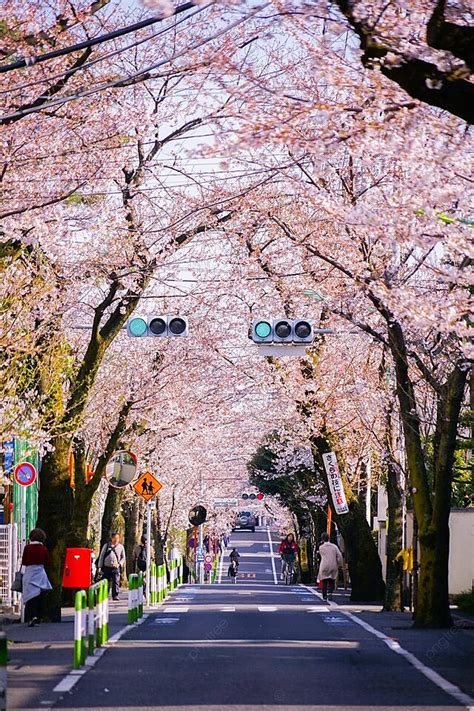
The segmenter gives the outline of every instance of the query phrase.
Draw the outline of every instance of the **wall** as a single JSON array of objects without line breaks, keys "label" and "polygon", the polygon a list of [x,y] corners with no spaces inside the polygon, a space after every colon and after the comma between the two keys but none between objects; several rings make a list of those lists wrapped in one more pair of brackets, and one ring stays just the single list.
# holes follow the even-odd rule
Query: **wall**
[{"label": "wall", "polygon": [[[451,596],[465,591],[473,589],[474,581],[474,507],[463,509],[452,508],[450,518],[450,547],[449,570],[449,592]],[[413,518],[410,511],[407,515],[407,545],[411,544],[413,532]]]}]

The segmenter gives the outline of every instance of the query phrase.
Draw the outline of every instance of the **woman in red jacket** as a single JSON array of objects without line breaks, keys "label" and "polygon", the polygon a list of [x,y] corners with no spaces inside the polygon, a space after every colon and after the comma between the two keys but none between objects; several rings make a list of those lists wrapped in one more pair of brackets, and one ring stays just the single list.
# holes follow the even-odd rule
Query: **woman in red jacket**
[{"label": "woman in red jacket", "polygon": [[293,577],[295,570],[296,561],[298,553],[298,546],[292,533],[289,533],[280,544],[279,551],[282,560],[281,575],[281,579],[285,578],[286,570],[290,565],[293,575],[290,577]]},{"label": "woman in red jacket", "polygon": [[46,568],[50,562],[50,557],[49,552],[45,545],[46,535],[44,531],[39,528],[35,528],[30,532],[29,539],[30,542],[25,546],[22,557],[23,585],[22,597],[25,608],[25,619],[31,627],[39,625],[41,619],[42,601],[42,596],[44,592],[52,589],[51,585],[46,573]]}]

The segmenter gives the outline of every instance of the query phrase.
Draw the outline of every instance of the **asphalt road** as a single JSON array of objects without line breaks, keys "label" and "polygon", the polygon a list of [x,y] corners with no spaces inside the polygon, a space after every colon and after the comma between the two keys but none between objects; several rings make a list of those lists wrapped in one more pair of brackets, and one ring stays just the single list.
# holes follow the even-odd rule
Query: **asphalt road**
[{"label": "asphalt road", "polygon": [[226,576],[228,561],[224,561],[221,585],[185,586],[174,592],[166,605],[125,636],[57,703],[56,708],[111,711],[136,709],[238,711],[284,710],[297,711],[343,711],[369,709],[422,711],[464,708],[375,636],[335,608],[326,606],[321,599],[302,586],[285,586],[279,582],[279,562],[275,554],[276,567],[274,575],[269,538],[266,531],[234,533],[231,542],[242,554],[238,583],[229,583]]}]

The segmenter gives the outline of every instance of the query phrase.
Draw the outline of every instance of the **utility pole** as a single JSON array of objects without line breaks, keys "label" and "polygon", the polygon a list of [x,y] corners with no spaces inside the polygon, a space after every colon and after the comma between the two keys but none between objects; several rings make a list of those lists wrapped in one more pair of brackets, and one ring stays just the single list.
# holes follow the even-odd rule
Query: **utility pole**
[{"label": "utility pole", "polygon": [[370,451],[369,453],[366,465],[366,503],[366,520],[370,528],[372,523],[371,516],[371,464],[372,466],[371,457]]},{"label": "utility pole", "polygon": [[152,509],[156,507],[156,503],[151,501],[147,502],[146,519],[147,528],[146,535],[146,559],[145,588],[146,595],[145,596],[147,606],[149,606],[151,602],[150,588],[151,578],[151,515]]}]

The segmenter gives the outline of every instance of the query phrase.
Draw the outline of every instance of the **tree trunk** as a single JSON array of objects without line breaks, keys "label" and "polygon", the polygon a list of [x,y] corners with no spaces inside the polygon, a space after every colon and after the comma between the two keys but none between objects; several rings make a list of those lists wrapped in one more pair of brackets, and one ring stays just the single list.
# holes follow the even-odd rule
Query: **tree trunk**
[{"label": "tree trunk", "polygon": [[467,375],[469,370],[463,362],[456,364],[443,385],[438,390],[437,415],[434,442],[433,468],[434,472],[433,498],[430,494],[429,481],[421,440],[415,393],[409,374],[407,349],[401,325],[388,318],[389,343],[395,364],[397,383],[397,394],[403,426],[415,513],[419,528],[420,562],[419,586],[414,621],[416,627],[442,628],[452,626],[448,595],[449,523],[454,455],[459,417]]},{"label": "tree trunk", "polygon": [[414,620],[416,627],[448,627],[453,625],[449,605],[449,540],[450,536],[449,523],[452,489],[452,481],[457,430],[466,381],[469,370],[458,363],[448,377],[439,394],[437,410],[436,432],[434,442],[434,493],[432,517],[429,527],[420,527],[419,537],[420,545],[420,572],[417,604]]},{"label": "tree trunk", "polygon": [[143,533],[144,513],[144,500],[140,497],[135,496],[124,509],[125,529],[125,547],[127,562],[127,570],[133,573],[133,551],[135,547],[139,542]]},{"label": "tree trunk", "polygon": [[125,520],[121,508],[124,492],[125,491],[109,486],[104,508],[101,527],[101,542],[100,547],[102,548],[105,543],[109,542],[113,532],[119,532],[122,543],[124,539],[125,527]]},{"label": "tree trunk", "polygon": [[386,559],[386,589],[383,610],[388,611],[403,611],[402,566],[401,561],[397,561],[396,557],[402,547],[403,512],[402,507],[402,500],[403,494],[400,479],[401,474],[399,465],[389,456],[387,464],[388,523],[387,528]]},{"label": "tree trunk", "polygon": [[48,544],[51,556],[51,563],[48,569],[48,576],[54,589],[45,596],[44,607],[44,617],[53,622],[61,622],[61,612],[62,577],[64,565],[67,536],[69,531],[73,508],[73,492],[70,485],[69,468],[69,454],[71,442],[69,437],[63,436],[56,440],[54,450],[46,455],[43,460],[40,473],[40,490],[38,516],[38,526],[44,529],[48,537]]},{"label": "tree trunk", "polygon": [[[334,509],[325,468],[321,464],[321,475],[326,485],[328,499],[330,503],[334,518],[343,537],[346,548],[349,572],[351,580],[351,600],[356,602],[382,600],[384,596],[385,586],[382,575],[382,567],[375,542],[365,516],[365,511],[351,490],[344,481],[349,513],[340,515]],[[327,439],[322,436],[315,436],[311,440],[316,461],[321,461],[321,455],[332,450]]]}]

